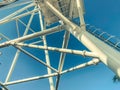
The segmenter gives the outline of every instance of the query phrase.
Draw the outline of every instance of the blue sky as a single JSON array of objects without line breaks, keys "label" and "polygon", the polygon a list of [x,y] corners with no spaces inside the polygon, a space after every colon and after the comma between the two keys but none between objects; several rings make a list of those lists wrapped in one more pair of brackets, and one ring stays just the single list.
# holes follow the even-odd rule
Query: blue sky
[{"label": "blue sky", "polygon": [[[99,65],[93,66],[92,66],[82,69],[62,75],[59,87],[59,90],[118,90],[120,87],[120,83],[114,83],[112,80],[115,74],[106,66],[102,63],[97,64]],[[120,29],[119,31],[120,25],[120,0],[84,0],[85,2],[85,23],[93,25],[103,30],[104,31],[116,36],[120,39]],[[21,79],[33,76],[47,74],[46,67],[45,67],[39,63],[32,59],[22,53],[21,53],[12,76],[10,80],[14,80]],[[2,63],[0,66],[0,81],[4,82],[10,66],[13,58],[16,51],[16,49],[12,47],[8,47],[0,50],[3,54],[0,57],[0,62]],[[40,80],[19,84],[9,86],[10,90],[49,90],[49,86],[47,78],[42,80]],[[67,54],[66,57],[65,62],[64,69],[67,69],[74,66],[87,61],[91,59],[90,58],[86,58],[76,55]],[[2,33],[9,37],[11,39],[13,39],[17,37],[15,29],[16,29],[14,20],[13,22],[8,23],[1,25],[0,26],[0,33]],[[62,32],[50,35],[47,36],[48,45],[50,46],[61,47],[64,31]],[[68,48],[73,49],[82,50],[86,49],[82,44],[71,35],[69,43]],[[58,62],[60,53],[56,52],[50,52],[51,65],[55,68],[59,67],[58,66]],[[24,48],[29,51],[44,61],[45,61],[44,54],[45,53],[41,50],[33,49]],[[37,31],[39,30],[39,21],[37,16],[35,16],[33,20],[32,25],[31,27]],[[4,12],[0,10],[0,18],[2,18],[6,16],[14,10],[8,10]],[[19,23],[19,26],[22,33],[20,34],[22,35],[25,28],[22,24]],[[22,19],[26,24],[29,19],[29,17],[24,17],[26,18],[22,18]],[[0,42],[4,42],[6,40],[4,40]],[[20,0],[23,1],[25,0]]]}]

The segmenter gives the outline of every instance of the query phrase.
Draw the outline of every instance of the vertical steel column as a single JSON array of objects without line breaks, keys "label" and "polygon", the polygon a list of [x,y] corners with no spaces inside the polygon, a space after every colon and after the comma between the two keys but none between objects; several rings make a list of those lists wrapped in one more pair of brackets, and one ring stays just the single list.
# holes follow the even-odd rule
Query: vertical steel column
[{"label": "vertical steel column", "polygon": [[[17,51],[14,58],[11,66],[6,79],[5,82],[5,83],[8,82],[11,76],[17,61],[20,54],[20,51],[18,49]],[[29,21],[27,26],[23,35],[24,36],[27,34],[31,23],[34,15],[34,13],[32,13],[32,14]],[[36,8],[36,7],[35,6],[35,8]]]},{"label": "vertical steel column", "polygon": [[16,21],[16,28],[17,36],[20,37],[20,35],[18,23],[18,18]]},{"label": "vertical steel column", "polygon": [[[63,49],[67,48],[70,36],[70,32],[66,31],[64,37],[62,48],[65,48]],[[60,60],[59,64],[58,71],[61,72],[63,68],[64,62],[65,57],[66,53],[61,53]]]},{"label": "vertical steel column", "polygon": [[[60,57],[58,70],[59,74],[57,77],[56,86],[56,90],[58,90],[59,83],[60,81],[60,74],[63,68],[65,56],[66,56],[66,53],[61,53]],[[67,48],[69,40],[70,34],[70,32],[66,31],[64,37],[62,48]]]},{"label": "vertical steel column", "polygon": [[74,4],[75,6],[74,2],[75,3],[74,0],[72,0],[70,1],[70,5],[69,18],[72,19],[73,17]]},{"label": "vertical steel column", "polygon": [[76,0],[77,7],[80,20],[80,26],[84,26],[84,30],[85,30],[85,26],[84,15],[83,17],[84,14],[82,4],[83,1],[81,0]]},{"label": "vertical steel column", "polygon": [[[54,84],[53,77],[49,77],[48,80],[49,78],[50,90],[55,90]],[[51,66],[50,61],[48,50],[45,50],[45,56],[47,65]],[[40,21],[41,30],[44,30],[43,20],[41,11],[39,11],[39,15]],[[46,36],[42,36],[43,38],[43,43],[46,48],[47,46]],[[48,74],[49,76],[52,72],[51,69],[47,67]],[[38,6],[39,8],[41,7],[39,6]],[[46,29],[46,24],[45,27]]]}]

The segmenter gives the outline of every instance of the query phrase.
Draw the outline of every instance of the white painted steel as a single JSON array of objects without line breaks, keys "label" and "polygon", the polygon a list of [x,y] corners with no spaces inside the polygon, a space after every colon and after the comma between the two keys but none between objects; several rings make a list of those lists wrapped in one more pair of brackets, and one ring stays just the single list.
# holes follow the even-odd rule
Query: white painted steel
[{"label": "white painted steel", "polygon": [[110,68],[112,68],[110,69],[114,72],[120,77],[120,61],[119,63],[120,57],[119,58],[120,54],[118,51],[117,51],[113,49],[113,48],[106,44],[102,41],[98,39],[97,38],[86,31],[79,27],[74,24],[61,14],[58,10],[53,7],[55,6],[53,6],[48,2],[46,0],[46,5],[48,6],[48,10],[49,9],[57,16],[67,24],[68,26],[66,29],[72,33],[79,41],[83,43],[83,45],[84,45],[89,49],[98,55],[99,55],[101,61]]},{"label": "white painted steel", "polygon": [[[62,70],[64,65],[64,61],[65,59],[66,53],[64,53],[62,52],[60,56],[59,64],[58,69],[58,71],[59,73],[56,80],[56,90],[58,90],[58,88],[60,80],[60,75],[59,74],[60,74]],[[70,32],[66,31],[64,35],[64,40],[63,41],[62,48],[67,48],[70,36]]]},{"label": "white painted steel", "polygon": [[56,72],[58,72],[56,69],[48,65],[44,62],[32,54],[25,50],[19,47],[15,46],[13,46],[25,54],[29,56],[35,60],[39,62],[45,66]]},{"label": "white painted steel", "polygon": [[56,32],[64,30],[63,29],[63,25],[60,25],[55,27],[42,31],[31,34],[23,36],[24,37],[17,38],[13,40],[7,41],[3,43],[0,44],[0,48],[8,46],[13,42],[13,43],[16,42],[20,42],[34,38],[45,35],[51,34]]},{"label": "white painted steel", "polygon": [[[46,26],[47,25],[43,24],[43,20],[41,11],[39,11],[39,16],[41,29],[42,32],[45,28],[46,30]],[[49,55],[48,50],[44,50],[45,54],[46,61],[47,65],[51,66]],[[49,77],[49,80],[50,90],[55,90],[54,82],[53,81],[53,77]],[[47,46],[46,36],[44,35],[42,36],[44,47],[48,47]],[[49,76],[52,72],[50,68],[47,68],[48,74]],[[39,6],[38,6],[39,8],[41,7]]]},{"label": "white painted steel", "polygon": [[72,71],[80,69],[91,65],[96,65],[101,61],[99,59],[95,58],[91,59],[93,60],[86,62],[88,63],[84,63],[79,65],[66,70],[62,71],[61,75],[62,74],[67,73],[69,72],[73,72]]},{"label": "white painted steel", "polygon": [[[67,53],[72,54],[81,55],[85,57],[87,56],[90,57],[99,58],[99,54],[98,56],[97,54],[93,52],[89,52],[84,50],[83,51],[77,50],[67,49],[63,48],[49,47],[48,47],[37,45],[28,44],[18,43],[13,42],[13,43],[10,44],[16,46],[28,47],[32,48],[36,48],[44,50],[48,50],[55,51],[63,53]],[[62,68],[61,67],[61,69],[62,69]]]},{"label": "white painted steel", "polygon": [[85,25],[84,16],[83,17],[84,12],[83,7],[83,3],[82,5],[83,1],[81,0],[76,0],[77,6],[78,11],[80,20],[80,25]]},{"label": "white painted steel", "polygon": [[5,83],[4,82],[4,86],[13,85],[13,84],[17,84],[25,82],[37,80],[51,77],[56,76],[57,76],[57,73],[53,73],[49,75],[48,74],[40,76],[37,76],[29,78],[18,80]]},{"label": "white painted steel", "polygon": [[[69,10],[69,19],[64,16],[63,12],[59,12],[63,10],[59,10],[54,7],[58,6],[59,7],[56,7],[60,9],[60,5],[56,4],[58,5],[53,6],[52,4],[53,4],[52,0],[45,0],[44,2],[45,8],[44,6],[40,9],[40,8],[35,9],[31,11],[18,15],[18,14],[31,7],[36,6],[40,7],[39,6],[40,3],[38,2],[33,1],[33,3],[28,5],[23,8],[18,10],[10,15],[0,20],[0,24],[6,23],[12,21],[12,20],[16,20],[16,27],[18,36],[18,38],[11,40],[7,37],[2,34],[0,34],[3,37],[7,40],[10,40],[0,44],[0,48],[1,48],[12,45],[13,46],[18,49],[14,58],[8,74],[4,84],[0,82],[0,85],[5,89],[3,90],[8,90],[7,86],[15,84],[36,80],[47,78],[49,79],[50,86],[50,90],[58,90],[58,88],[60,80],[61,75],[76,70],[92,65],[96,65],[97,64],[101,61],[106,65],[114,72],[115,72],[118,77],[120,77],[120,53],[91,34],[86,31],[85,23],[84,18],[84,9],[83,0],[70,0],[71,1],[70,6],[71,6]],[[9,81],[9,80],[14,69],[16,63],[19,56],[20,52],[22,52],[47,67],[48,73],[48,74],[40,76],[37,76],[29,78],[13,81]],[[87,62],[71,68],[63,71],[62,70],[64,63],[65,55],[66,53],[79,55],[93,57],[93,60]],[[52,28],[44,30],[44,25],[42,20],[42,16],[40,10],[43,10],[43,7],[47,10],[45,11],[52,11],[49,13],[56,15],[57,19],[59,18],[65,25],[62,25],[64,24]],[[50,47],[47,46],[46,35],[57,32],[61,31],[62,29],[66,29],[65,37],[64,38],[62,48]],[[91,52],[75,50],[70,49],[66,49],[67,47],[70,35],[70,33],[74,36],[81,42],[83,43],[83,45],[87,47]],[[57,70],[50,65],[49,55],[48,50],[60,52],[61,53],[60,58],[58,69],[59,70]],[[32,54],[20,47],[25,47],[36,48],[41,49],[45,51],[46,63],[41,60]],[[40,21],[41,31],[37,32],[36,32],[31,28],[30,27],[33,17],[35,14],[35,12],[38,12]],[[42,35],[43,39],[44,46],[36,45],[32,45],[38,43],[39,41],[30,44],[20,43],[26,40],[32,39],[38,37],[42,38],[41,37]],[[77,13],[76,11],[76,15],[79,14],[80,22],[80,26],[78,26],[73,23],[70,20],[68,20],[73,18],[73,12],[76,7],[78,11]],[[23,37],[19,37],[20,36],[19,33],[18,21],[22,23],[26,28]],[[31,14],[32,14],[30,19],[27,25],[18,18],[20,18],[28,15]],[[57,76],[56,87],[54,86],[53,77],[56,76]],[[29,30],[30,30],[35,33],[28,35],[26,35],[28,31]],[[67,5],[69,2],[69,0],[68,0],[67,1]],[[52,69],[54,72],[56,73],[52,73]],[[40,2],[43,0],[39,0]],[[101,36],[103,34],[102,32]],[[109,40],[111,38],[110,36]],[[59,1],[54,1],[57,2]]]},{"label": "white painted steel", "polygon": [[16,20],[16,26],[17,36],[20,37],[20,33],[19,29],[18,20]]},{"label": "white painted steel", "polygon": [[[59,74],[57,73],[53,73],[49,75],[48,74],[41,76],[37,76],[29,78],[18,80],[9,82],[2,84],[5,86],[14,85],[12,84],[17,84],[25,82],[37,80],[51,77],[56,76]],[[83,68],[89,66],[93,65],[97,65],[99,62],[99,60],[98,59],[94,59],[90,61],[79,65],[75,67],[73,67],[67,70],[65,70],[60,73],[61,75],[66,73],[71,72],[75,70]]]}]

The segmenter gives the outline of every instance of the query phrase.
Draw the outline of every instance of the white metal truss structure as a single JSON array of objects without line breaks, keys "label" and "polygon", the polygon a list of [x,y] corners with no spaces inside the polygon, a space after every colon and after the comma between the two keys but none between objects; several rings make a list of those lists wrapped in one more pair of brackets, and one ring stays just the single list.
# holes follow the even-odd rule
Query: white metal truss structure
[{"label": "white metal truss structure", "polygon": [[[120,53],[109,45],[104,42],[98,38],[94,35],[90,33],[86,30],[86,25],[84,19],[84,9],[83,0],[35,0],[27,1],[22,3],[18,3],[16,2],[21,0],[2,0],[4,1],[0,3],[0,10],[6,10],[17,7],[21,7],[19,9],[9,15],[5,17],[0,20],[0,25],[1,25],[14,21],[16,22],[16,26],[17,38],[13,39],[11,39],[2,33],[0,33],[1,39],[0,37],[1,41],[3,38],[7,40],[0,43],[0,47],[1,49],[5,48],[9,46],[15,47],[17,50],[7,75],[5,82],[0,82],[0,86],[5,90],[9,90],[9,85],[12,85],[41,79],[48,78],[50,87],[50,90],[58,90],[59,85],[61,76],[62,75],[66,73],[92,65],[96,65],[97,63],[102,62],[106,65],[119,77],[120,77],[120,63],[119,61],[120,57]],[[40,76],[36,76],[28,78],[17,80],[11,81],[10,79],[15,67],[21,52],[25,54],[47,67],[47,74],[45,74]],[[67,53],[72,54],[80,55],[84,57],[90,57],[93,59],[89,61],[68,69],[64,70],[63,69],[65,58]],[[46,40],[47,35],[56,34],[56,32],[62,32],[60,31],[64,31],[64,38],[63,40],[62,47],[52,47],[47,45],[47,38]],[[71,35],[73,35],[80,42],[90,50],[91,51],[83,50],[79,50],[67,49],[70,36]],[[57,69],[51,66],[49,51],[55,51],[60,53],[59,64]],[[36,56],[32,53],[26,50],[24,47],[28,47],[33,49],[44,50],[45,56],[46,61],[45,62]],[[40,31],[37,31],[37,32],[33,29],[32,29],[31,25],[33,18],[36,14],[38,16],[37,21],[39,18],[40,27]],[[80,25],[78,25],[72,22],[73,19],[79,17],[80,19]],[[18,23],[22,23],[21,24],[26,27],[24,32],[20,30]],[[20,19],[28,16],[30,17],[27,23],[27,24]],[[47,28],[47,26],[52,24],[56,22],[58,22],[58,24],[53,27]],[[28,41],[35,38],[39,38],[40,39],[33,41],[35,42],[26,42]],[[56,77],[56,81],[53,80],[53,77]],[[28,34],[29,31],[33,33]],[[23,32],[23,35],[21,35],[21,32]],[[17,3],[15,4],[12,6],[13,3]],[[115,44],[118,45],[119,43]],[[2,50],[1,53],[2,55]]]}]

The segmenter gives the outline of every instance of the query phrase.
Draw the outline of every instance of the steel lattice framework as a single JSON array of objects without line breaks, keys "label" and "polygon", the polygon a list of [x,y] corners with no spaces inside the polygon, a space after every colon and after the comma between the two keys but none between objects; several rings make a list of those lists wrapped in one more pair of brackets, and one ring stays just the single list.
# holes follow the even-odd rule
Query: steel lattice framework
[{"label": "steel lattice framework", "polygon": [[[87,31],[86,30],[86,25],[84,19],[84,9],[83,0],[33,0],[15,4],[12,7],[12,4],[20,0],[3,0],[0,4],[1,10],[5,10],[9,8],[21,7],[20,9],[5,17],[0,20],[0,25],[13,21],[16,21],[17,38],[11,40],[7,37],[4,34],[0,33],[1,37],[0,39],[4,38],[7,40],[0,44],[0,48],[11,46],[15,47],[17,50],[12,63],[9,71],[5,81],[4,83],[0,82],[1,87],[5,90],[9,90],[7,86],[26,82],[47,78],[49,79],[50,86],[50,90],[58,90],[60,79],[63,74],[92,65],[95,65],[101,61],[110,68],[119,76],[120,76],[120,62],[118,61],[120,58],[120,53],[114,49],[110,46],[106,44],[102,41],[97,38],[92,34]],[[21,52],[27,55],[47,67],[48,74],[47,74],[40,76],[36,76],[29,78],[22,79],[20,80],[10,81],[11,76],[15,67],[17,61],[20,55],[20,51]],[[66,70],[63,70],[63,69],[66,53],[75,54],[80,55],[86,57],[91,57],[92,59],[91,61],[84,63],[74,67],[72,67]],[[52,33],[61,32],[61,31],[65,31],[64,37],[62,45],[62,48],[48,46],[47,43],[46,36],[52,34]],[[80,50],[67,49],[70,36],[70,34],[76,37],[83,45],[87,47],[90,51],[84,50],[80,51]],[[55,69],[55,68],[51,66],[49,52],[47,51],[56,51],[61,53],[59,63],[58,69]],[[47,62],[45,62],[29,52],[22,47],[27,47],[35,49],[35,48],[44,50],[46,61]],[[40,16],[38,17],[40,24],[40,31],[36,32],[31,27],[31,23],[35,14],[36,15]],[[21,22],[26,28],[23,34],[24,35],[20,37],[20,31],[18,26],[18,22]],[[27,16],[31,16],[27,24],[20,19]],[[72,22],[73,19],[79,17],[80,21],[79,25],[76,24]],[[40,39],[31,43],[27,43],[26,41],[36,38],[37,36]],[[60,23],[51,28],[45,28],[49,25],[56,22]],[[56,76],[56,82],[52,81],[54,76]],[[40,42],[44,43],[42,45],[38,45],[38,43],[42,43]],[[29,31],[33,32],[29,35],[28,33]]]}]

